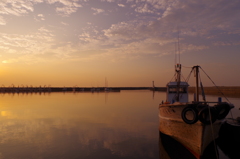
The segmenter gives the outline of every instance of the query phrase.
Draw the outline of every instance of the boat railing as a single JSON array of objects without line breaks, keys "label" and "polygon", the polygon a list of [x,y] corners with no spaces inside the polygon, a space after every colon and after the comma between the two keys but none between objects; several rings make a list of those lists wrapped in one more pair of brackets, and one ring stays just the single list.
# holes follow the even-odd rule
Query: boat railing
[{"label": "boat railing", "polygon": [[207,103],[211,104],[215,104],[215,103],[219,105],[222,104],[227,104],[231,107],[229,108],[234,108],[234,105],[230,103],[226,102],[215,102],[201,101],[197,101],[199,102],[194,101],[191,103],[196,104],[209,104]]},{"label": "boat railing", "polygon": [[203,102],[199,101],[197,102],[193,101],[192,103],[196,104],[200,103],[198,104],[207,103],[215,103],[226,104],[228,102],[214,102],[202,101]]}]

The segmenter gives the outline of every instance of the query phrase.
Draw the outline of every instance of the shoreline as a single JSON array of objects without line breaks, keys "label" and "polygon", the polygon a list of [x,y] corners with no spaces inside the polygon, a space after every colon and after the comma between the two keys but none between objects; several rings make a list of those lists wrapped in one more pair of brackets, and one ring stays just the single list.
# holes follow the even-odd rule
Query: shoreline
[{"label": "shoreline", "polygon": [[[146,90],[155,91],[166,92],[167,88],[165,87],[0,87],[0,93],[22,93],[47,92],[119,92],[122,90]],[[229,97],[240,97],[240,86],[220,86],[216,87],[204,87],[204,91],[206,95],[226,96]],[[194,93],[195,91],[195,87],[189,87],[189,93]],[[201,95],[201,90],[199,87],[199,92]]]},{"label": "shoreline", "polygon": [[[225,96],[228,97],[240,97],[240,86],[220,86],[216,87],[204,87],[204,93],[207,95]],[[189,91],[190,93],[194,93],[195,92],[195,88],[193,87],[189,87]],[[201,94],[201,90],[199,87],[199,91]]]}]

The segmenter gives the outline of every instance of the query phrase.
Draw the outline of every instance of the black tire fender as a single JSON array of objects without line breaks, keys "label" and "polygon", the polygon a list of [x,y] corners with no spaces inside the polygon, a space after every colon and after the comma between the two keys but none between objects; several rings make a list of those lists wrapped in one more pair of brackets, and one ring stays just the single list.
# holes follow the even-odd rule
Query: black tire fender
[{"label": "black tire fender", "polygon": [[217,109],[218,113],[217,119],[219,119],[220,120],[225,118],[228,114],[231,108],[230,108],[229,104],[225,104],[227,103],[223,104],[217,105],[214,107]]},{"label": "black tire fender", "polygon": [[[188,106],[189,107],[185,107],[182,111],[181,115],[184,122],[188,124],[193,124],[197,122],[198,120],[198,110],[196,108]],[[193,119],[189,119],[187,118],[187,114],[188,112],[192,112],[193,116]]]},{"label": "black tire fender", "polygon": [[[217,119],[217,114],[218,116],[217,110],[212,107],[208,108],[208,106],[203,108],[199,111],[198,116],[199,120],[204,124],[208,125],[212,123],[210,122],[214,123]],[[209,116],[209,110],[210,108],[210,115]],[[211,115],[211,118],[210,120],[210,116]]]}]

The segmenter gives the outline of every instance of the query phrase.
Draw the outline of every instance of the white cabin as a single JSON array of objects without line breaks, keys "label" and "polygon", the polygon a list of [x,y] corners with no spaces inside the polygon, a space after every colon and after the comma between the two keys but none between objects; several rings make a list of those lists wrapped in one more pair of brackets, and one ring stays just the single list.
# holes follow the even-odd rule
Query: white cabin
[{"label": "white cabin", "polygon": [[[187,82],[169,82],[167,85],[167,101],[171,103],[177,102],[178,91],[179,93],[179,99],[178,103],[179,102],[185,103],[188,102],[188,86],[189,86]],[[178,85],[179,83],[179,87],[178,89]]]}]

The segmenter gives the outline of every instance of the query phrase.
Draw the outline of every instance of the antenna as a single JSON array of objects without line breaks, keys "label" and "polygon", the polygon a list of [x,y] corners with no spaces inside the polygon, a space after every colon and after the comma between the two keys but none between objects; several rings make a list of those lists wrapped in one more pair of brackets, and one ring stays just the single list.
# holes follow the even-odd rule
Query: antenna
[{"label": "antenna", "polygon": [[175,66],[177,63],[177,43],[175,41]]},{"label": "antenna", "polygon": [[180,64],[180,51],[179,38],[179,27],[178,29],[178,53],[179,57],[178,61],[179,59],[178,63]]}]

